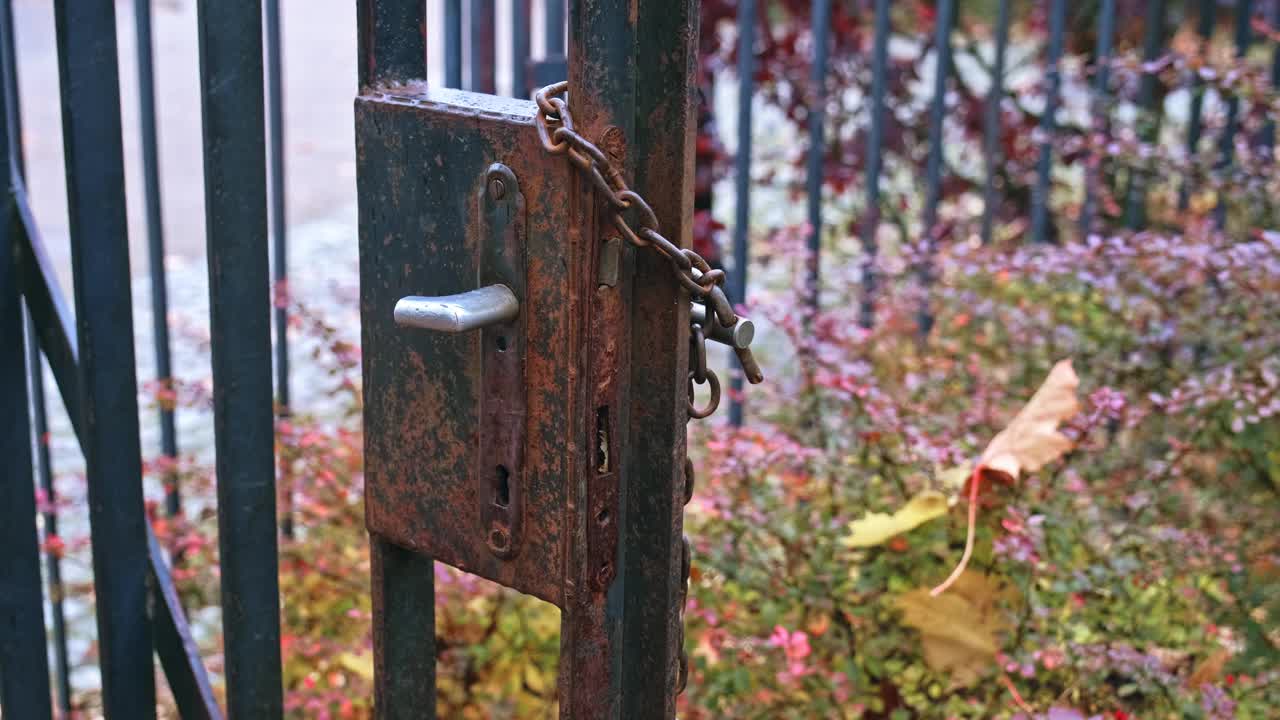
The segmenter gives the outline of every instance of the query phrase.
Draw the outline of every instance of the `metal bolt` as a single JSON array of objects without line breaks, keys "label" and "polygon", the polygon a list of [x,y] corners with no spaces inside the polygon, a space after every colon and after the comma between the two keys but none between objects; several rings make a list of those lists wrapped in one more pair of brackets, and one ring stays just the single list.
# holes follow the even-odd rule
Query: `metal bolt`
[{"label": "metal bolt", "polygon": [[488,184],[488,192],[492,200],[501,200],[505,195],[506,190],[505,185],[501,179],[497,178],[492,178]]}]

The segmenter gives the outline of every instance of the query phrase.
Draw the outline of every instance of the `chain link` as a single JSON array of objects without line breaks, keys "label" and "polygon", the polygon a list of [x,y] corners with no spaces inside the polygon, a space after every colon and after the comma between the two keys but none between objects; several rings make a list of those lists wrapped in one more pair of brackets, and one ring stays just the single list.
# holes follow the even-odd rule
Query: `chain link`
[{"label": "chain link", "polygon": [[[534,95],[539,111],[535,118],[538,135],[545,150],[552,155],[564,154],[587,179],[607,203],[612,216],[611,222],[625,239],[637,248],[649,248],[667,260],[677,281],[696,299],[702,301],[721,326],[731,329],[739,320],[724,291],[725,272],[711,267],[702,256],[690,249],[682,249],[662,235],[657,214],[645,199],[627,185],[622,175],[600,148],[577,132],[564,95],[569,87],[566,81],[539,89]],[[690,331],[690,369],[687,388],[689,418],[702,419],[714,413],[721,401],[721,386],[717,375],[707,367],[706,338],[702,325],[692,324]],[[680,613],[679,658],[676,693],[683,693],[689,676],[688,655],[684,648],[684,618],[691,571],[691,545],[686,535],[681,546],[682,580],[679,602]],[[691,500],[695,480],[693,462],[686,457],[684,466],[685,482],[684,504]],[[710,396],[704,407],[697,407],[695,399],[696,386],[708,385]]]}]

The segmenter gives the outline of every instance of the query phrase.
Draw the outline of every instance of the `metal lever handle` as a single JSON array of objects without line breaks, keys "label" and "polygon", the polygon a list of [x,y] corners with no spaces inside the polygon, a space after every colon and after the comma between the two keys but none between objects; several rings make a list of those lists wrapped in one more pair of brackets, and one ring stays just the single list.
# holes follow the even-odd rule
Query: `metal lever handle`
[{"label": "metal lever handle", "polygon": [[731,328],[720,325],[714,313],[709,312],[705,305],[698,303],[691,303],[690,321],[701,326],[707,338],[731,347],[737,356],[748,381],[754,385],[763,381],[763,374],[750,349],[750,345],[754,338],[754,324],[748,319],[741,316]]},{"label": "metal lever handle", "polygon": [[452,333],[461,333],[511,321],[519,315],[519,302],[512,290],[504,285],[496,284],[466,292],[442,297],[408,296],[397,301],[393,313],[396,325]]}]

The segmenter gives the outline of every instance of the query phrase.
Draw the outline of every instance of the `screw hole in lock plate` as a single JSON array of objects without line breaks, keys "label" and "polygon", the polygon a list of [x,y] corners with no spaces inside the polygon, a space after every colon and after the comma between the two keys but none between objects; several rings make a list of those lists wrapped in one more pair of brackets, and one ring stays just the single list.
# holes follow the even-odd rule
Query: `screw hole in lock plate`
[{"label": "screw hole in lock plate", "polygon": [[501,352],[505,352],[508,347],[507,337],[499,335],[497,338],[495,343],[498,351]]}]

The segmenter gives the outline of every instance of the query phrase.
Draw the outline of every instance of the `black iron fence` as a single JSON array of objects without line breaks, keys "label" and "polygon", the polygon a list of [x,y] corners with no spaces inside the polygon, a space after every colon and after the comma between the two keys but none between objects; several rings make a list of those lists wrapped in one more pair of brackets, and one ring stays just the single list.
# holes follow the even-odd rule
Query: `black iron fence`
[{"label": "black iron fence", "polygon": [[[59,287],[28,200],[20,126],[12,0],[0,0],[0,58],[3,62],[0,159],[7,181],[0,238],[0,381],[3,385],[0,454],[6,461],[0,508],[0,709],[10,718],[66,716],[72,703],[59,557],[46,553],[42,593],[40,535],[56,536],[59,524],[52,502],[38,514],[34,488],[54,496],[43,367],[47,363],[86,460],[103,707],[108,718],[152,717],[155,713],[154,652],[183,718],[222,716],[169,574],[169,559],[149,528],[144,509],[127,233],[115,9],[113,0],[60,0],[55,3],[74,284],[73,306]],[[200,2],[199,25],[221,573],[227,712],[236,717],[280,717],[282,711],[273,415],[287,415],[291,404],[286,303],[272,301],[272,281],[281,290],[287,282],[281,44],[278,0]],[[172,386],[153,71],[150,0],[135,0],[141,145],[157,384]],[[873,325],[884,155],[892,3],[876,0],[870,10],[870,87],[859,235],[864,246],[862,324]],[[737,7],[738,145],[733,168],[732,302],[745,303],[750,243],[752,116],[763,0],[739,0]],[[811,84],[819,90],[810,101],[805,188],[813,288],[821,283],[826,88],[832,0],[813,0]],[[1050,199],[1068,7],[1066,0],[1046,0],[1045,101],[1030,212],[1030,240],[1047,241],[1055,222]],[[464,59],[462,0],[443,0],[443,42],[445,85],[492,93],[496,85],[495,1],[473,0],[466,7],[470,30]],[[944,152],[954,22],[963,6],[955,0],[938,0],[932,42],[936,61],[928,103],[928,146],[923,175],[922,228],[932,238],[947,171]],[[509,17],[511,94],[521,97],[566,75],[565,4],[552,0],[542,4],[546,54],[532,59],[530,0],[513,0]],[[1001,124],[1012,2],[998,0],[992,18],[991,83],[983,114],[982,240],[992,240],[1000,204]],[[1102,133],[1117,24],[1140,21],[1117,14],[1116,0],[1099,0],[1092,98]],[[1152,62],[1167,51],[1169,1],[1143,2],[1142,56]],[[1253,22],[1259,9],[1275,19],[1275,4],[1231,3],[1236,51],[1242,56],[1256,41]],[[1219,141],[1221,168],[1231,165],[1239,123],[1239,99],[1230,97]],[[1145,177],[1132,173],[1126,193],[1125,220],[1134,229],[1144,224]],[[180,450],[172,408],[162,405],[158,414],[162,454],[173,460]],[[1203,140],[1203,87],[1191,95],[1186,143],[1193,150]],[[1179,8],[1196,15],[1199,38],[1208,39],[1220,2],[1197,0]],[[1158,113],[1158,78],[1151,72],[1141,78],[1136,104]],[[1095,183],[1088,183],[1078,227],[1088,233],[1098,211]],[[413,3],[383,1],[379,22],[390,22],[395,6],[414,19]],[[180,488],[171,481],[164,506],[171,515],[182,511]],[[735,398],[731,422],[742,422],[742,408]],[[55,662],[50,681],[48,643]],[[282,532],[293,531],[286,512]]]}]

